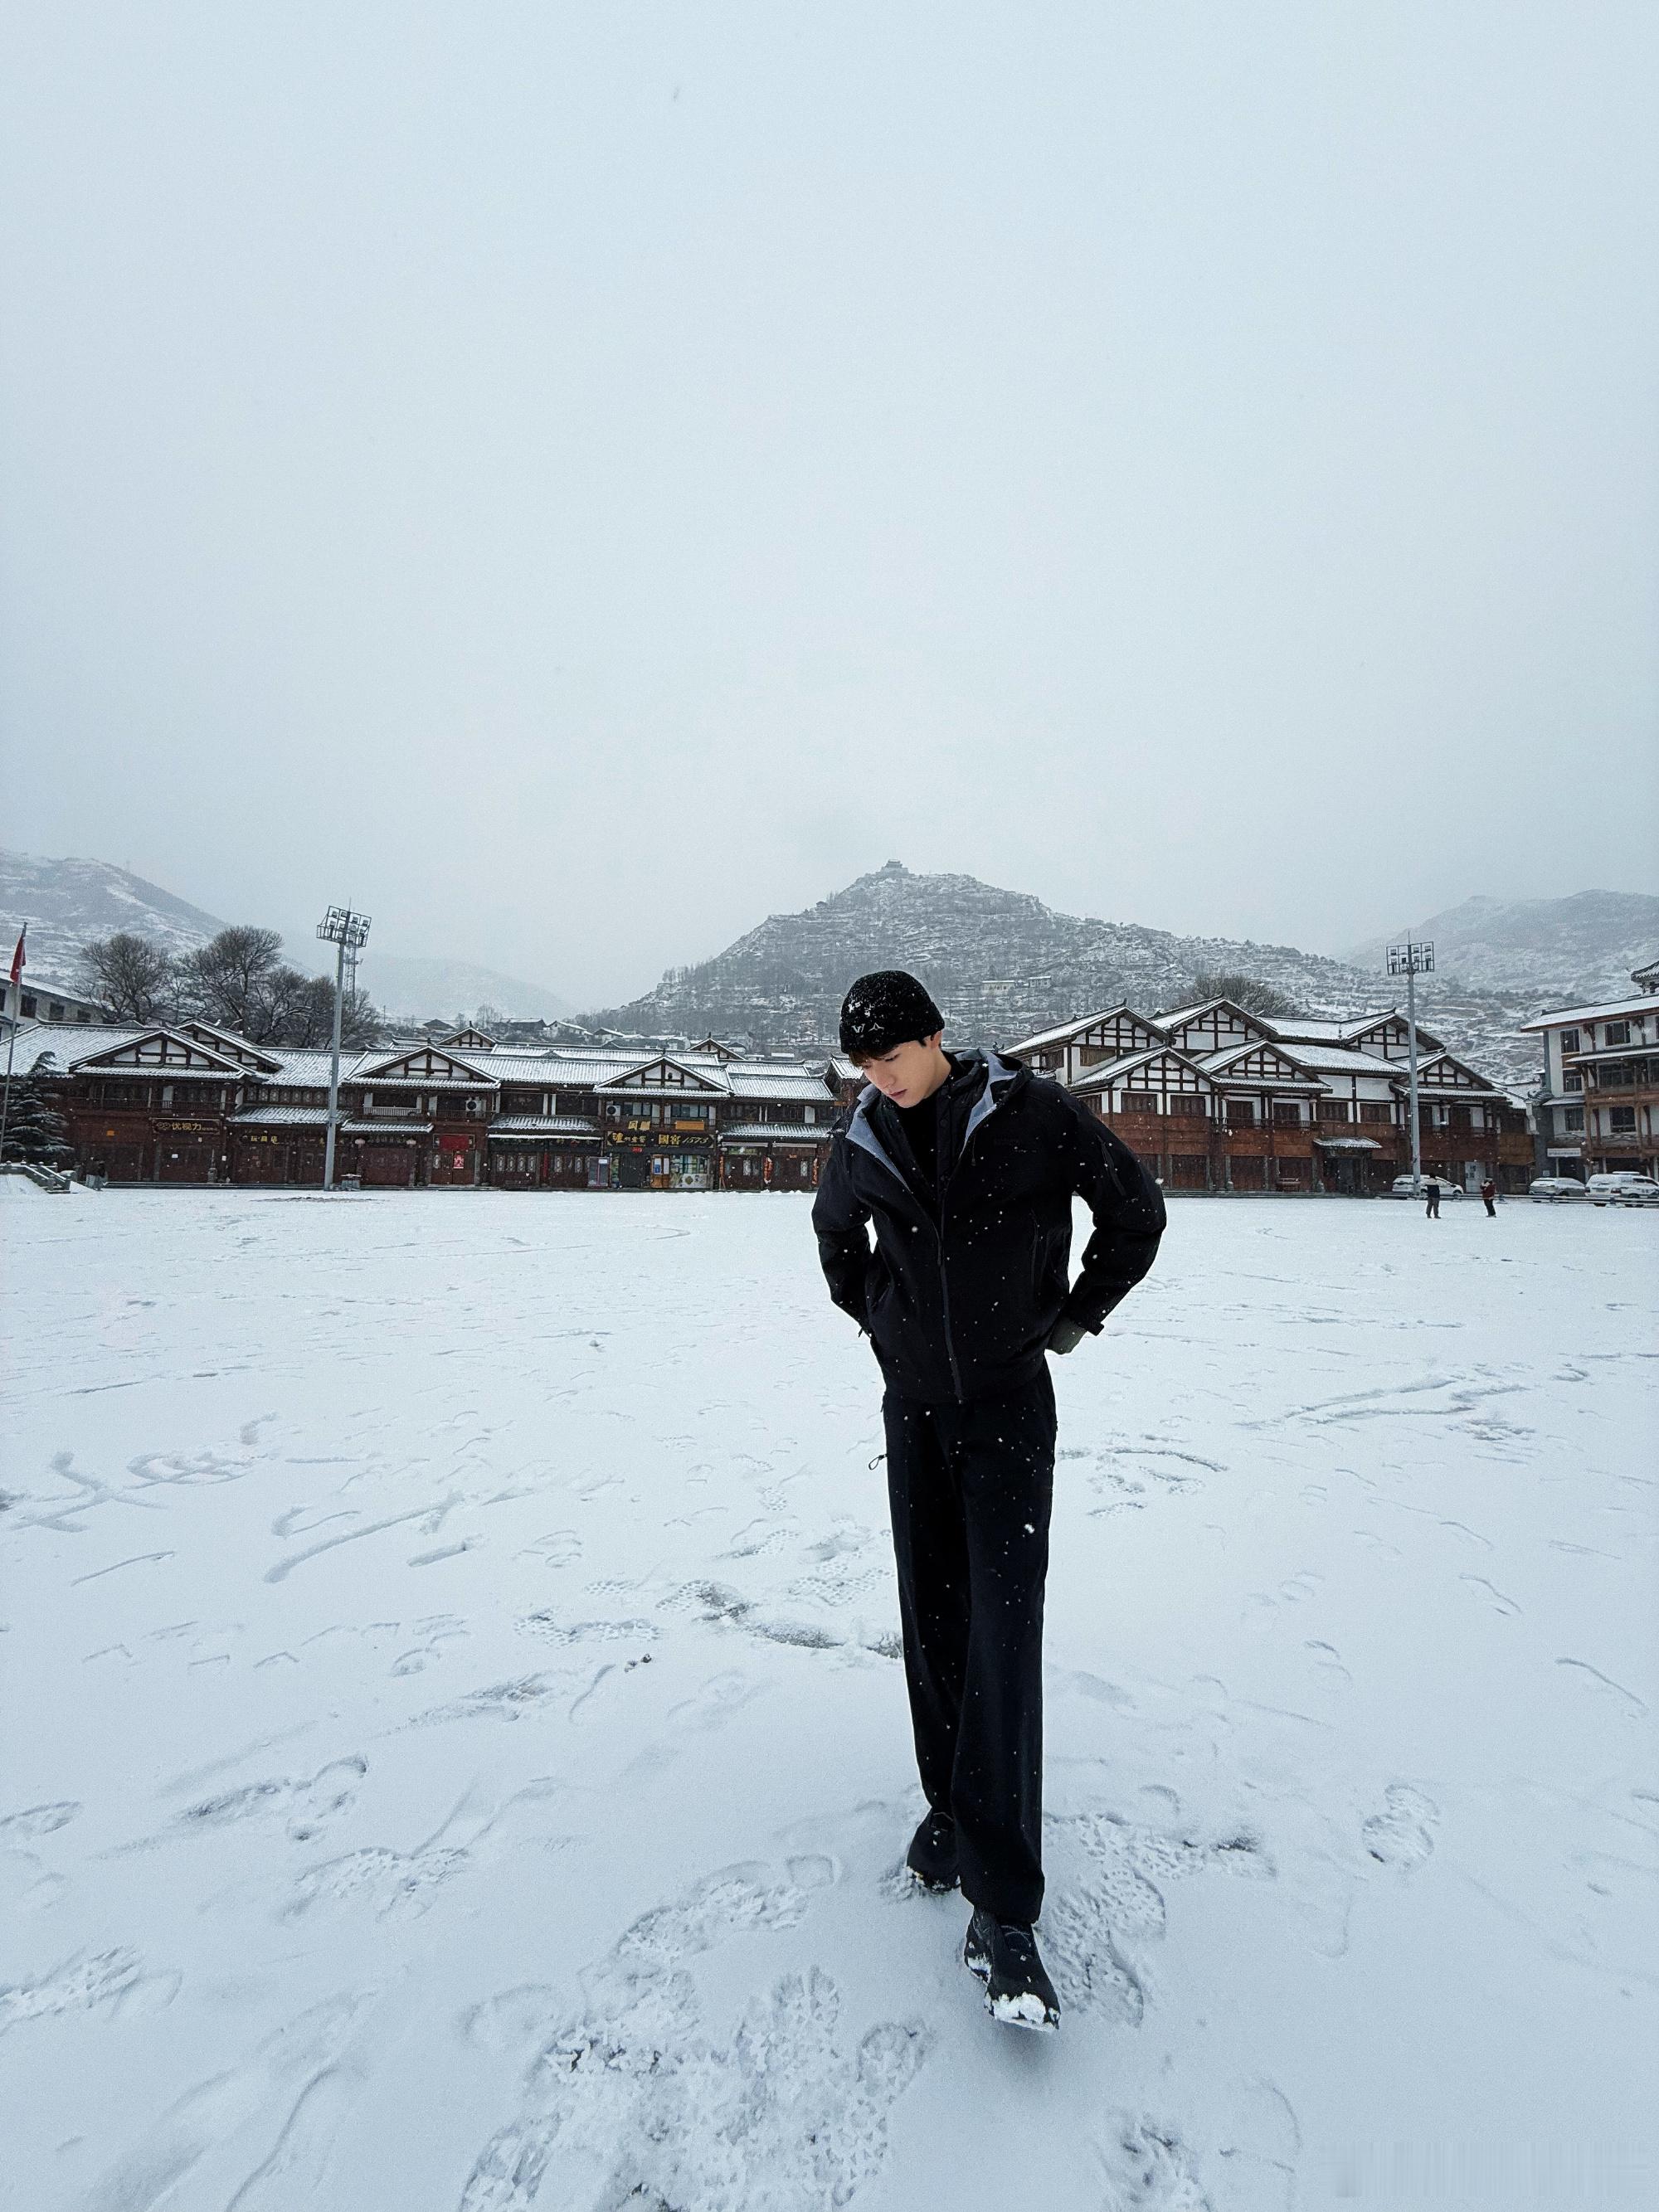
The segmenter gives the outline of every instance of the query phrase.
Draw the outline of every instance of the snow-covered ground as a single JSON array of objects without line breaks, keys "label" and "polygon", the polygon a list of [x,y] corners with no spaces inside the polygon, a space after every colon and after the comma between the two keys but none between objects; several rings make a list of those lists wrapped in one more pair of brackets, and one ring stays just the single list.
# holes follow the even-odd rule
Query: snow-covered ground
[{"label": "snow-covered ground", "polygon": [[998,2029],[957,1960],[965,1908],[905,1894],[896,1869],[918,1810],[894,1622],[874,1364],[821,1291],[804,1199],[148,1193],[57,1197],[0,1185],[7,1264],[0,2044],[8,2184],[28,2211],[802,2212],[823,2205],[1249,2212],[1299,2205],[1572,2206],[1659,2202],[1652,2083],[1659,1959],[1659,1781],[1652,1770],[1656,1216],[1458,1203],[1436,1224],[1393,1203],[1178,1202],[1157,1274],[1057,1375],[1062,1427],[1049,1596],[1046,1950],[1068,2011],[1058,2039]]}]

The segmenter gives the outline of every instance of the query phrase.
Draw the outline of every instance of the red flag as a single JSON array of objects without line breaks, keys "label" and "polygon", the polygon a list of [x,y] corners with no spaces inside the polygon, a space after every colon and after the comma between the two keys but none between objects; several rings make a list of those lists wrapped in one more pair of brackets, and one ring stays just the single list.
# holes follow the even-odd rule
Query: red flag
[{"label": "red flag", "polygon": [[10,967],[9,980],[14,986],[19,983],[25,963],[25,942],[27,933],[27,924],[25,924],[19,936]]}]

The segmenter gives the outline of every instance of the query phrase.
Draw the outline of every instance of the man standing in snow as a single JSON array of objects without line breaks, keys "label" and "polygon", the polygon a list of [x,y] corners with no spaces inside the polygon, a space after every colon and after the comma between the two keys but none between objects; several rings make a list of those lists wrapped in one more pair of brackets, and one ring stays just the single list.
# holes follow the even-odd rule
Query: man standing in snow
[{"label": "man standing in snow", "polygon": [[[997,2017],[1026,2027],[1057,2027],[1060,2008],[1032,1935],[1042,1906],[1042,1627],[1057,1414],[1045,1353],[1069,1353],[1152,1267],[1165,1222],[1162,1195],[1129,1149],[1061,1085],[994,1053],[945,1053],[941,1013],[922,985],[903,971],[880,971],[854,982],[841,1010],[841,1046],[870,1080],[836,1131],[812,1212],[830,1297],[869,1334],[886,1383],[883,1409],[906,1675],[919,1769],[929,1809],[909,1844],[907,1864],[928,1889],[962,1888],[974,1908],[963,1953]],[[1068,1280],[1073,1194],[1088,1202],[1095,1224],[1075,1285]]]}]

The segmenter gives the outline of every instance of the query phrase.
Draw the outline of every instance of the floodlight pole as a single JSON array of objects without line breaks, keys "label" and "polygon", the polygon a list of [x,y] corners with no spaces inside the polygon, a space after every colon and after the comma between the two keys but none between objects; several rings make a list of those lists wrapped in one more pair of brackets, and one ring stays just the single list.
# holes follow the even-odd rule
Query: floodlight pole
[{"label": "floodlight pole", "polygon": [[14,1015],[9,1020],[8,1058],[3,1097],[0,1100],[0,1161],[3,1161],[5,1139],[9,1124],[12,1091],[13,1071],[17,1020]]},{"label": "floodlight pole", "polygon": [[348,947],[351,953],[354,980],[356,954],[368,936],[370,919],[347,908],[331,907],[317,930],[318,939],[336,944],[337,955],[324,1179],[325,1190],[334,1188],[344,981]]},{"label": "floodlight pole", "polygon": [[1419,972],[1432,972],[1434,966],[1434,948],[1431,941],[1407,939],[1388,949],[1388,966],[1390,975],[1405,975],[1407,985],[1409,1123],[1412,1189],[1413,1196],[1420,1194],[1422,1179],[1415,997],[1415,976]]}]

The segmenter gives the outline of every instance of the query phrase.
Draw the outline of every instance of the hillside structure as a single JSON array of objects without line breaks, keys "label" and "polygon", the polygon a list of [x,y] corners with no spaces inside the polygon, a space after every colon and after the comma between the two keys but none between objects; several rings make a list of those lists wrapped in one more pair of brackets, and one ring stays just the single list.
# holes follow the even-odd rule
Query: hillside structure
[{"label": "hillside structure", "polygon": [[1633,970],[1634,994],[1626,999],[1553,1011],[1522,1025],[1523,1032],[1540,1038],[1545,1054],[1544,1085],[1536,1103],[1550,1173],[1578,1176],[1627,1170],[1659,1175],[1659,961]]},{"label": "hillside structure", "polygon": [[[1264,1017],[1221,998],[1148,1017],[1121,1005],[1027,1036],[1007,1048],[1077,1091],[1173,1189],[1217,1192],[1304,1192],[1350,1195],[1377,1194],[1410,1166],[1407,1064],[1411,1033],[1405,1016],[1393,1008],[1344,1019]],[[1505,1193],[1524,1193],[1534,1169],[1526,1106],[1453,1054],[1418,1024],[1419,1118],[1424,1170],[1474,1189],[1489,1176]]]}]

